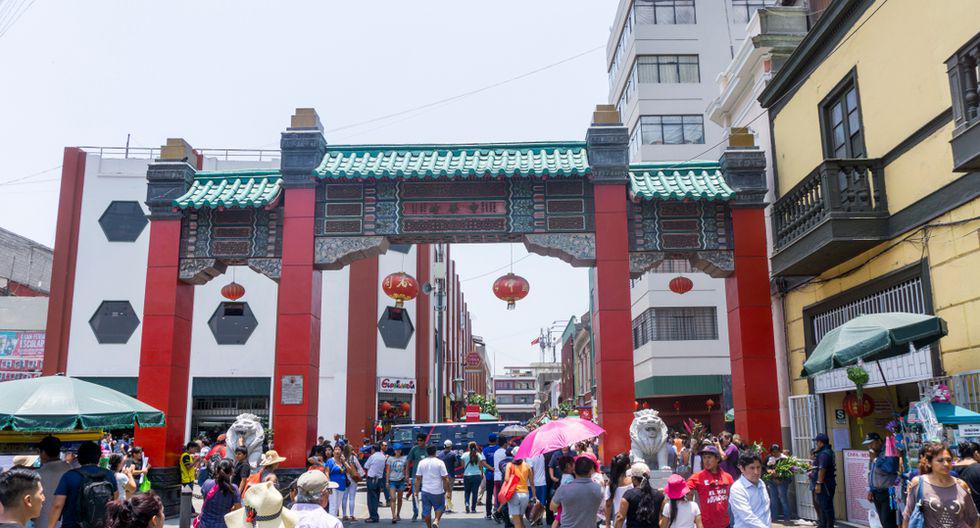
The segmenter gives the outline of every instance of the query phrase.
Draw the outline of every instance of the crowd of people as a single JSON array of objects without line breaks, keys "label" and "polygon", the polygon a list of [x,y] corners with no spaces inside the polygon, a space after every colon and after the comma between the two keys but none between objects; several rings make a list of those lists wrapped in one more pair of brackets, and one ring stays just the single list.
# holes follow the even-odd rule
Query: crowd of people
[{"label": "crowd of people", "polygon": [[[493,435],[484,447],[471,442],[460,450],[447,439],[439,449],[420,434],[413,446],[369,442],[355,451],[346,439],[318,440],[306,462],[306,471],[286,487],[280,487],[276,470],[286,459],[267,449],[256,469],[249,466],[244,449],[236,449],[232,457],[220,436],[214,443],[191,441],[179,458],[182,486],[192,488],[198,483],[202,501],[193,528],[342,528],[344,522],[355,520],[354,503],[360,483],[366,493],[369,523],[380,522],[379,508],[390,507],[392,524],[400,521],[403,504],[411,502],[412,521],[423,520],[428,528],[439,525],[446,513],[453,513],[454,484],[462,479],[463,512],[479,512],[508,528],[548,525],[552,528],[760,528],[791,516],[782,482],[773,482],[772,467],[787,454],[774,444],[767,454],[739,443],[738,437],[725,433],[714,439],[676,437],[670,444],[667,482],[655,484],[652,469],[643,463],[632,463],[628,453],[616,454],[604,468],[590,442],[523,459],[515,457],[520,439]],[[125,438],[82,443],[71,453],[63,452],[59,439],[48,436],[39,443],[37,461],[20,456],[13,467],[0,474],[0,528],[162,528],[164,521],[163,504],[148,479],[149,460]],[[970,441],[958,445],[958,460],[944,443],[925,443],[915,468],[903,468],[897,457],[886,455],[880,435],[870,432],[864,440],[871,453],[868,475],[868,499],[882,528],[980,528],[976,505],[980,497],[980,447]],[[838,485],[835,458],[827,434],[816,435],[809,481],[820,528],[835,526],[833,499]]]}]

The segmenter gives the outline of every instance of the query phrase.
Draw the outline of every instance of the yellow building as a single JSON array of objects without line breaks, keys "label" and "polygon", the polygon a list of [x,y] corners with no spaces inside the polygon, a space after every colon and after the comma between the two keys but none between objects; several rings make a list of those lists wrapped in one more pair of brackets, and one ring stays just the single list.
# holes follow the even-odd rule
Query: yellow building
[{"label": "yellow building", "polygon": [[[810,436],[821,429],[830,435],[835,448],[860,448],[860,432],[881,431],[897,410],[920,398],[920,391],[939,380],[949,383],[957,403],[978,410],[980,353],[980,120],[977,116],[977,60],[980,43],[980,11],[975,0],[835,0],[763,91],[760,101],[771,119],[777,200],[772,204],[772,274],[783,300],[790,378],[792,435],[796,454],[808,449]],[[931,313],[945,318],[950,333],[937,344],[869,367],[876,413],[864,419],[863,431],[841,411],[843,397],[855,388],[841,369],[809,379],[800,377],[803,361],[826,332],[859,314],[889,311]],[[838,517],[844,519],[843,493],[838,492]],[[890,387],[882,388],[882,372]]]}]

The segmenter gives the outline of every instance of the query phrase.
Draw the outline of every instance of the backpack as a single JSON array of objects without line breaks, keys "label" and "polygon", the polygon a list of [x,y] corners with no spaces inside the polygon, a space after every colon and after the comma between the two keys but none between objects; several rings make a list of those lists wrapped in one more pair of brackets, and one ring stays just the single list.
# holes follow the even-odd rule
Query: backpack
[{"label": "backpack", "polygon": [[83,479],[77,496],[76,503],[77,520],[80,528],[105,528],[107,504],[113,500],[113,495],[118,491],[115,479],[109,480],[106,472],[102,471],[92,474],[80,469],[76,469]]},{"label": "backpack", "polygon": [[207,466],[209,470],[210,475],[217,475],[217,465],[220,461],[224,459],[224,453],[219,452],[216,447],[210,451],[207,460]]}]

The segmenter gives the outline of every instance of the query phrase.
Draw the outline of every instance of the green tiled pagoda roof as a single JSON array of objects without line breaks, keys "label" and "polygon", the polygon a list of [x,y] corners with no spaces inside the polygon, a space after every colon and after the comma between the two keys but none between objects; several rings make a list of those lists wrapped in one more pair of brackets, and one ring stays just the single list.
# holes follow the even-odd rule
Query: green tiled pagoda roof
[{"label": "green tiled pagoda roof", "polygon": [[318,177],[326,179],[419,179],[445,177],[457,177],[584,176],[590,172],[585,142],[558,142],[549,143],[450,144],[446,145],[380,145],[328,146],[325,157],[315,172]]},{"label": "green tiled pagoda roof", "polygon": [[183,195],[173,201],[174,206],[183,209],[253,207],[262,207],[275,201],[281,192],[280,170],[270,169],[268,170],[246,170],[197,173],[190,189]]},{"label": "green tiled pagoda roof", "polygon": [[639,163],[630,165],[630,191],[632,196],[644,200],[681,200],[685,199],[728,200],[734,195],[734,191],[725,182],[718,163],[710,161],[690,161],[679,163],[675,162]]}]

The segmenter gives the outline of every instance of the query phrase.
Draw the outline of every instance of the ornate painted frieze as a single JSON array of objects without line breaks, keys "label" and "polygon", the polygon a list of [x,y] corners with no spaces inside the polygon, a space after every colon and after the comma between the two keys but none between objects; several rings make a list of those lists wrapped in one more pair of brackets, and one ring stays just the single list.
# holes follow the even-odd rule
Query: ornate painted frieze
[{"label": "ornate painted frieze", "polygon": [[696,200],[678,201],[667,201],[654,200],[631,204],[629,209],[630,251],[652,251],[675,252],[707,250],[729,250],[733,247],[730,217],[730,211],[726,202]]}]

